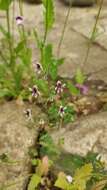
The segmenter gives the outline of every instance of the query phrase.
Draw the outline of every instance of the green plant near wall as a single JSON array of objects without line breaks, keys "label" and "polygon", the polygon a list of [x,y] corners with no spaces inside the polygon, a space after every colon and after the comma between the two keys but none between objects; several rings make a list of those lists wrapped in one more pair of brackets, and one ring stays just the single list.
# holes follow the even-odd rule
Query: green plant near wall
[{"label": "green plant near wall", "polygon": [[[24,20],[23,9],[22,5],[22,0],[19,0],[19,5],[20,15],[16,18],[16,22],[19,35],[17,42],[15,39],[14,32],[11,26],[14,21],[11,21],[10,17],[10,13],[11,5],[15,3],[15,0],[13,2],[12,0],[7,2],[2,0],[0,3],[0,10],[5,12],[7,24],[7,29],[0,24],[0,31],[3,36],[3,41],[5,41],[5,47],[4,51],[2,51],[2,47],[4,44],[1,43],[1,48],[0,53],[1,57],[0,72],[0,97],[6,97],[10,99],[13,98],[17,99],[18,98],[34,101],[38,104],[42,104],[43,109],[47,112],[49,122],[56,124],[56,122],[60,123],[67,122],[73,121],[73,117],[74,113],[72,106],[68,105],[68,99],[66,95],[65,88],[69,91],[70,94],[73,94],[74,91],[76,96],[79,93],[75,86],[71,85],[71,86],[67,85],[66,81],[60,80],[60,77],[58,75],[58,69],[61,64],[63,64],[64,60],[63,58],[59,58],[53,54],[53,44],[47,41],[49,32],[51,32],[55,21],[54,4],[53,0],[43,0],[43,7],[44,33],[41,37],[37,29],[33,29],[33,33],[30,34],[35,38],[36,44],[40,52],[40,59],[36,62],[32,63],[32,52],[28,45],[29,39],[29,34],[26,32],[23,20]],[[56,106],[56,113],[53,111]],[[13,5],[13,15],[15,10]],[[62,107],[62,113],[60,112]],[[63,115],[67,116],[63,118]]]},{"label": "green plant near wall", "polygon": [[[34,28],[31,34],[35,39],[38,48],[40,53],[40,59],[33,63],[32,58],[32,52],[29,46],[29,34],[26,32],[24,24],[23,4],[22,0],[18,0],[19,4],[20,15],[16,18],[16,22],[19,35],[18,40],[15,40],[14,31],[11,26],[15,21],[10,19],[10,11],[11,7],[15,2],[15,0],[0,0],[0,10],[5,12],[6,16],[7,28],[0,24],[0,31],[3,37],[3,42],[5,42],[5,46],[1,42],[0,55],[1,58],[0,63],[0,97],[5,97],[9,99],[16,98],[14,99],[20,98],[25,100],[29,100],[35,102],[40,105],[42,104],[42,107],[48,115],[49,125],[53,123],[55,126],[57,122],[60,126],[66,123],[74,120],[74,116],[75,112],[73,107],[70,103],[70,96],[77,96],[81,93],[81,89],[85,91],[84,86],[85,77],[81,69],[78,69],[74,77],[75,83],[72,81],[68,81],[58,76],[58,69],[60,65],[64,63],[64,59],[59,57],[59,53],[56,57],[53,52],[53,45],[48,39],[48,34],[52,31],[55,20],[54,1],[52,0],[42,0],[43,6],[44,34],[42,35]],[[61,38],[58,47],[58,53],[60,51],[61,45],[63,42],[65,30],[69,18],[71,6],[70,6],[64,23],[64,27],[62,31]],[[98,14],[93,31],[92,36],[93,37],[95,32],[102,6],[103,0],[101,2]],[[13,20],[15,11],[13,6]]]},{"label": "green plant near wall", "polygon": [[[9,0],[5,1],[1,0],[0,3],[0,10],[4,12],[5,12],[6,16],[7,28],[6,28],[1,25],[0,26],[0,33],[2,34],[3,38],[3,42],[5,42],[5,48],[3,43],[1,43],[0,46],[0,55],[1,59],[0,70],[0,97],[15,98],[17,98],[22,92],[23,94],[24,87],[24,83],[25,83],[28,82],[27,73],[31,71],[32,70],[31,67],[31,63],[32,53],[30,49],[27,45],[27,35],[25,39],[25,33],[23,33],[24,29],[24,25],[22,26],[20,26],[20,31],[18,25],[19,36],[20,36],[17,42],[15,42],[14,37],[14,31],[12,31],[12,27],[11,26],[13,21],[11,21],[10,16],[10,8],[12,4],[14,1],[13,0]],[[31,72],[31,76],[32,76],[32,72]]]}]

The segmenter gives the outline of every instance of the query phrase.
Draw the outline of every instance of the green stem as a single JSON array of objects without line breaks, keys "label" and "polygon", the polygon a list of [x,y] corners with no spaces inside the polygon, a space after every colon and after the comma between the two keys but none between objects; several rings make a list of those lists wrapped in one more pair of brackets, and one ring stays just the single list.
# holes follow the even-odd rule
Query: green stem
[{"label": "green stem", "polygon": [[14,43],[14,28],[15,30],[14,25],[15,13],[15,1],[13,1],[13,9],[12,22],[12,28],[13,40],[13,45]]},{"label": "green stem", "polygon": [[[48,18],[47,11],[46,12],[46,17],[45,30],[43,43],[43,47],[44,47],[47,39],[48,29]],[[48,2],[47,0],[46,9],[47,10],[48,10]]]},{"label": "green stem", "polygon": [[[20,31],[21,37],[22,35],[22,40],[24,40],[25,41],[25,45],[26,45],[26,38],[24,26],[23,24]],[[23,0],[19,0],[19,6],[20,16],[24,17],[23,16]],[[21,35],[21,33],[22,33],[22,34]]]},{"label": "green stem", "polygon": [[6,12],[7,24],[7,28],[9,37],[8,41],[9,45],[10,57],[10,64],[12,64],[13,58],[12,44],[11,41],[11,34],[10,23],[10,19],[9,10],[8,8]]},{"label": "green stem", "polygon": [[19,4],[20,16],[23,16],[23,5],[22,0],[19,0]]},{"label": "green stem", "polygon": [[61,48],[63,41],[66,28],[69,18],[72,5],[72,1],[71,0],[70,5],[65,19],[64,25],[62,31],[60,40],[58,46],[57,53],[58,58],[59,57]]},{"label": "green stem", "polygon": [[86,54],[84,61],[82,65],[82,70],[84,70],[84,66],[86,65],[88,60],[91,47],[91,46],[93,42],[97,27],[97,26],[101,12],[103,5],[104,0],[101,0],[98,12],[94,26],[92,32],[89,42]]}]

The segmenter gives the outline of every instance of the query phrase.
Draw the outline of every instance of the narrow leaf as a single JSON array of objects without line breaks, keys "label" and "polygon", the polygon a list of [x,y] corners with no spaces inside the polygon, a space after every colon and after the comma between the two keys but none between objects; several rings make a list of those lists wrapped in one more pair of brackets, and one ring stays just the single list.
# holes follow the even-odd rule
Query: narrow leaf
[{"label": "narrow leaf", "polygon": [[53,0],[41,0],[43,1],[43,5],[45,10],[44,11],[44,18],[45,22],[44,20],[45,26],[45,28],[47,31],[51,29],[53,25],[54,21],[54,9]]},{"label": "narrow leaf", "polygon": [[8,9],[10,5],[13,0],[0,0],[0,10],[7,10]]}]

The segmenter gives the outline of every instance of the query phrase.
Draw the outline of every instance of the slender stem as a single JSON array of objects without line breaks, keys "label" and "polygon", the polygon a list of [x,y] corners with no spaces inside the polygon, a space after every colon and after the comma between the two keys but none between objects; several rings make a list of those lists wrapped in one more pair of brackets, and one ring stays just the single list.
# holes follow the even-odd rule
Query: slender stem
[{"label": "slender stem", "polygon": [[[46,12],[46,17],[45,30],[43,43],[43,47],[44,47],[46,42],[48,31],[48,18],[47,11]],[[48,2],[47,0],[46,9],[47,10],[48,10]]]},{"label": "slender stem", "polygon": [[84,66],[86,65],[88,60],[91,47],[91,46],[93,42],[97,27],[97,26],[101,12],[103,5],[104,0],[101,0],[100,3],[99,9],[98,12],[94,26],[92,32],[91,36],[89,40],[88,46],[86,54],[84,61],[82,65],[82,70],[84,70]]},{"label": "slender stem", "polygon": [[19,0],[19,5],[20,15],[23,16],[23,5],[22,0]]},{"label": "slender stem", "polygon": [[59,130],[62,128],[63,124],[63,118],[61,118],[60,121],[59,126]]},{"label": "slender stem", "polygon": [[[19,31],[21,39],[23,40],[25,44],[24,45],[25,53],[27,49],[26,47],[27,43],[27,38],[26,37],[24,25],[22,25],[20,29],[19,27]],[[24,17],[23,16],[23,0],[19,0],[19,6],[20,16]]]},{"label": "slender stem", "polygon": [[69,8],[67,12],[67,13],[64,24],[62,31],[60,40],[58,46],[57,53],[58,58],[59,57],[61,48],[63,41],[66,28],[69,18],[72,5],[72,0],[71,0]]},{"label": "slender stem", "polygon": [[13,45],[14,43],[14,28],[15,30],[14,25],[15,13],[15,1],[13,1],[13,13],[12,18],[13,16],[12,21],[12,28],[13,40]]},{"label": "slender stem", "polygon": [[[20,16],[24,17],[23,16],[23,0],[19,0],[19,6]],[[21,27],[23,39],[26,41],[25,31],[24,26],[23,24],[22,27]]]},{"label": "slender stem", "polygon": [[10,20],[9,9],[7,9],[6,14],[7,22],[7,26],[9,38],[8,41],[9,45],[10,57],[10,64],[12,64],[13,54],[12,48],[11,37],[11,33],[10,24]]}]

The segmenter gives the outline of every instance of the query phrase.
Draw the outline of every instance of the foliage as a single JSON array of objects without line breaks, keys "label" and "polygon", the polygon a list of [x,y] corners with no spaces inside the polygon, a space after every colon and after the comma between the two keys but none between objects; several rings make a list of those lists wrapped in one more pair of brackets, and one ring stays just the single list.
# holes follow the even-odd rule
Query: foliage
[{"label": "foliage", "polygon": [[66,124],[70,122],[73,122],[75,117],[74,118],[75,113],[73,107],[68,105],[65,110],[63,118],[61,118],[59,111],[59,106],[57,104],[53,103],[49,109],[48,111],[48,115],[49,123],[51,124],[55,124],[55,123],[59,124],[61,120],[62,122],[63,120],[63,124]]},{"label": "foliage", "polygon": [[28,188],[28,190],[35,190],[35,189],[41,181],[41,177],[39,175],[35,174],[33,174],[33,176],[31,178]]},{"label": "foliage", "polygon": [[[105,186],[105,190],[106,189],[107,179],[107,172],[105,172],[104,166],[102,162],[96,157],[99,156],[93,153],[88,153],[86,157],[82,157],[80,158],[84,160],[84,164],[83,162],[81,163],[82,165],[76,168],[75,169],[74,174],[73,172],[72,176],[67,174],[62,171],[57,174],[56,179],[54,179],[54,183],[51,182],[51,178],[49,178],[51,186],[50,184],[49,188],[46,183],[44,187],[45,188],[47,188],[54,189],[55,187],[62,190],[103,190]],[[42,185],[42,181],[47,178],[50,171],[52,172],[50,166],[54,166],[50,165],[50,162],[47,156],[44,156],[40,161],[39,159],[35,160],[34,168],[36,166],[35,174],[31,177],[31,182],[30,180],[29,186],[33,185],[33,187],[35,187],[39,190],[40,186]],[[79,156],[73,156],[77,159],[80,159]],[[91,157],[90,162],[87,163],[87,162],[90,156]],[[97,165],[97,170],[95,169],[96,167]],[[33,188],[30,190],[34,190]],[[98,165],[99,162],[99,167]],[[38,177],[39,175],[39,179]]]},{"label": "foliage", "polygon": [[52,28],[54,21],[54,9],[53,0],[42,0],[44,8],[45,8],[44,14],[44,18],[45,30],[47,30],[47,31],[51,29],[52,29]]},{"label": "foliage", "polygon": [[56,186],[62,189],[67,190],[84,190],[86,189],[86,185],[87,181],[91,178],[92,174],[92,166],[91,164],[87,164],[85,165],[81,168],[76,170],[75,173],[74,178],[74,182],[71,184],[70,185],[68,181],[67,183],[66,175],[62,175],[62,174],[59,175],[57,180],[55,184],[55,186]]},{"label": "foliage", "polygon": [[36,162],[36,173],[32,175],[30,182],[28,186],[28,190],[35,190],[35,187],[36,189],[41,182],[44,175],[45,176],[46,176],[48,172],[50,167],[50,163],[48,157],[46,156],[44,156],[41,161],[40,159],[35,160]]},{"label": "foliage", "polygon": [[40,137],[40,138],[39,142],[41,146],[40,151],[41,156],[46,155],[50,158],[49,159],[53,160],[54,162],[57,158],[58,160],[58,158],[60,154],[60,152],[57,146],[56,147],[51,136],[47,133],[43,135]]},{"label": "foliage", "polygon": [[77,69],[75,77],[75,80],[77,84],[84,84],[85,80],[85,76],[84,75],[80,69]]},{"label": "foliage", "polygon": [[5,11],[6,10],[8,9],[13,0],[9,0],[3,1],[5,0],[0,0],[0,9]]}]

